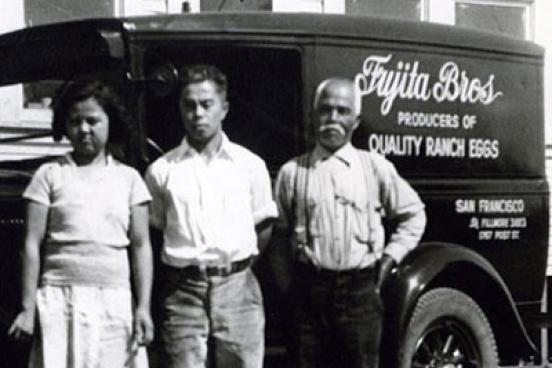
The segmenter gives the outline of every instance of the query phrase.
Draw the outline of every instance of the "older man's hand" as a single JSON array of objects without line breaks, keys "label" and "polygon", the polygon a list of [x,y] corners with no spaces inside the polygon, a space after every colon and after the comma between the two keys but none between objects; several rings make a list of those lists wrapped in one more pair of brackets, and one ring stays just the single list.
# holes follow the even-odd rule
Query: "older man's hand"
[{"label": "older man's hand", "polygon": [[396,265],[395,261],[390,255],[384,254],[379,262],[378,269],[378,277],[376,281],[376,286],[378,291],[380,291],[383,284],[393,269]]}]

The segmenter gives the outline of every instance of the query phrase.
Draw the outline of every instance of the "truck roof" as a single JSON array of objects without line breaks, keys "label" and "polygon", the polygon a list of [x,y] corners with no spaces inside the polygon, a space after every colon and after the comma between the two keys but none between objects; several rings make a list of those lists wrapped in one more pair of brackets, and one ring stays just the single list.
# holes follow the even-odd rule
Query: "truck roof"
[{"label": "truck roof", "polygon": [[123,19],[129,33],[141,34],[185,32],[243,34],[270,36],[291,35],[309,37],[324,37],[354,39],[366,39],[420,44],[450,47],[449,46],[528,56],[539,56],[544,52],[542,48],[532,43],[487,32],[432,23],[379,17],[327,14],[251,12],[240,13],[222,12],[208,12],[196,14],[153,16]]},{"label": "truck roof", "polygon": [[[164,15],[127,18],[111,18],[82,20],[31,27],[0,36],[0,84],[3,85],[32,79],[34,76],[47,77],[56,73],[67,73],[67,65],[72,65],[81,73],[85,67],[104,68],[121,66],[127,56],[126,43],[127,39],[162,39],[179,35],[221,35],[241,37],[267,41],[291,36],[294,42],[323,42],[327,40],[359,41],[368,40],[440,47],[472,50],[508,55],[515,55],[539,59],[544,53],[543,48],[532,43],[503,36],[456,27],[420,22],[361,16],[295,13],[246,12],[242,13],[220,12],[207,13]],[[87,60],[87,65],[79,65],[81,60]],[[41,62],[37,63],[38,56]]]}]

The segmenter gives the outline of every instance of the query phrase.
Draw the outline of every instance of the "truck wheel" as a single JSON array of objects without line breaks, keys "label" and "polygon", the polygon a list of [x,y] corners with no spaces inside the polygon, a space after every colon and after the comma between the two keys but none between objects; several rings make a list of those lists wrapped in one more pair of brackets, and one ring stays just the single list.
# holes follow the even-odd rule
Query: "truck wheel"
[{"label": "truck wheel", "polygon": [[408,327],[399,358],[399,368],[411,368],[426,367],[431,368],[460,367],[464,368],[471,367],[489,368],[498,366],[498,361],[496,345],[492,330],[488,321],[483,312],[471,297],[457,290],[449,288],[437,288],[426,293],[419,299]]}]

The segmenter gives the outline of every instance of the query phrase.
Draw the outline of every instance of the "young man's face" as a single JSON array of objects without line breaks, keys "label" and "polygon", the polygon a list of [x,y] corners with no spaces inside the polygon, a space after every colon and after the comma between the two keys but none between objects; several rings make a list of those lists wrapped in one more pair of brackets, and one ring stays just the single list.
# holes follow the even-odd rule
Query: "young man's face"
[{"label": "young man's face", "polygon": [[353,85],[345,81],[330,81],[321,94],[314,112],[314,120],[317,140],[323,147],[332,152],[337,150],[350,141],[353,133],[359,123],[359,118],[356,114],[355,109],[355,97]]},{"label": "young man's face", "polygon": [[211,140],[221,132],[222,128],[222,122],[228,111],[228,104],[224,95],[218,91],[214,81],[208,80],[190,84],[182,88],[179,105],[183,123],[189,139],[201,143],[205,143]]}]

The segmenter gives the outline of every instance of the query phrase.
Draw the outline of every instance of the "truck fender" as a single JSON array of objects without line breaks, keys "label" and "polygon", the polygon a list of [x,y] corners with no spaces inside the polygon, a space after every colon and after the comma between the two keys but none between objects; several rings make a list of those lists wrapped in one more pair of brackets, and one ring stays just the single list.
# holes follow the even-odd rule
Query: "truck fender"
[{"label": "truck fender", "polygon": [[449,243],[429,242],[422,243],[414,250],[393,270],[382,291],[382,297],[385,308],[385,320],[382,348],[385,352],[382,356],[397,356],[415,307],[420,297],[425,293],[437,287],[447,287],[456,289],[470,296],[483,310],[490,323],[497,342],[498,351],[500,358],[508,360],[508,353],[522,348],[527,357],[536,355],[537,350],[526,331],[508,288],[494,267],[478,253],[465,247]]}]

